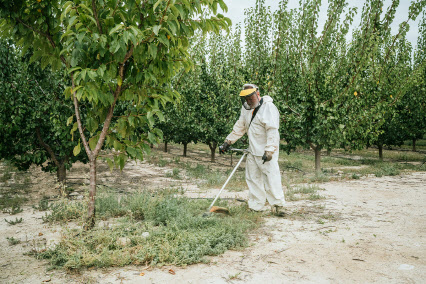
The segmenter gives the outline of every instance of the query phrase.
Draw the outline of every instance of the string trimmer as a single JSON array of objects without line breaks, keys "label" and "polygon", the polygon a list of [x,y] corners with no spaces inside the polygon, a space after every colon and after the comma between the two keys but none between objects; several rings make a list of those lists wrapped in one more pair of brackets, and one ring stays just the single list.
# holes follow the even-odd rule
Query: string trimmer
[{"label": "string trimmer", "polygon": [[243,154],[239,161],[224,184],[209,207],[207,212],[203,214],[204,217],[208,216],[212,213],[220,213],[229,214],[229,210],[227,208],[215,206],[214,205],[221,193],[228,183],[229,181],[240,165],[244,158],[249,152],[247,149],[239,149],[231,148],[230,151],[241,152],[243,152]]}]

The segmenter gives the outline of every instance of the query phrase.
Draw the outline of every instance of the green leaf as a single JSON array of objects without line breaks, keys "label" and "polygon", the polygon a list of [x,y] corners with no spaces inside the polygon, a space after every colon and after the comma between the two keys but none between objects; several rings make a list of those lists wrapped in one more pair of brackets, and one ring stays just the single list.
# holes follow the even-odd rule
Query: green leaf
[{"label": "green leaf", "polygon": [[135,158],[137,154],[137,152],[135,148],[130,146],[127,146],[126,149],[127,153],[133,158]]},{"label": "green leaf", "polygon": [[99,124],[98,124],[97,120],[93,117],[89,117],[87,120],[87,127],[90,132],[93,133],[97,130]]},{"label": "green leaf", "polygon": [[120,155],[119,158],[119,162],[120,170],[122,170],[124,168],[125,164],[125,163],[127,159],[126,155]]},{"label": "green leaf", "polygon": [[74,157],[75,156],[76,156],[80,153],[81,149],[81,146],[79,141],[78,145],[75,146],[73,150]]},{"label": "green leaf", "polygon": [[157,46],[153,43],[151,43],[149,47],[149,51],[153,59],[155,59],[157,54]]},{"label": "green leaf", "polygon": [[76,131],[78,127],[78,123],[76,121],[73,125],[72,130],[71,128],[70,134],[74,134],[72,133]]},{"label": "green leaf", "polygon": [[71,116],[67,119],[67,123],[66,124],[67,126],[71,124],[73,120],[73,115]]},{"label": "green leaf", "polygon": [[172,21],[168,21],[168,24],[171,31],[173,35],[176,35],[177,29],[177,28],[176,24]]},{"label": "green leaf", "polygon": [[121,29],[125,26],[123,24],[119,24],[117,25],[112,29],[110,30],[109,35],[113,34],[114,33],[120,29]]},{"label": "green leaf", "polygon": [[149,142],[154,144],[155,142],[156,144],[156,137],[153,133],[149,132],[148,133],[148,140]]},{"label": "green leaf", "polygon": [[158,33],[161,27],[161,25],[157,25],[152,28],[152,29],[155,35],[158,35]]},{"label": "green leaf", "polygon": [[163,113],[160,111],[158,112],[156,112],[156,114],[160,121],[161,122],[165,121]]},{"label": "green leaf", "polygon": [[89,140],[89,146],[92,151],[95,149],[99,139],[99,135],[96,135],[92,137]]},{"label": "green leaf", "polygon": [[220,7],[225,13],[228,12],[228,8],[226,4],[225,4],[223,0],[219,0],[219,3]]},{"label": "green leaf", "polygon": [[92,15],[93,15],[93,14],[92,10],[85,5],[81,3],[78,5],[87,11]]},{"label": "green leaf", "polygon": [[109,158],[106,159],[106,160],[110,169],[111,173],[113,171],[114,167],[114,162]]},{"label": "green leaf", "polygon": [[169,41],[165,35],[163,34],[161,34],[158,38],[159,41],[168,47],[169,47]]},{"label": "green leaf", "polygon": [[83,68],[79,67],[76,67],[72,68],[68,70],[67,71],[68,75],[69,74],[77,70],[81,70]]},{"label": "green leaf", "polygon": [[154,4],[153,9],[154,12],[158,6],[162,1],[163,0],[159,0]]}]

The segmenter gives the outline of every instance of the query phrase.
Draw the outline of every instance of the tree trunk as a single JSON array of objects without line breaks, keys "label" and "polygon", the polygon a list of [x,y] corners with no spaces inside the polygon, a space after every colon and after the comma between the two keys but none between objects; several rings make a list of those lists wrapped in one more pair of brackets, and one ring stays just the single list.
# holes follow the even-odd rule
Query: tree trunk
[{"label": "tree trunk", "polygon": [[382,161],[383,161],[383,144],[379,144],[378,146],[379,152],[379,160]]},{"label": "tree trunk", "polygon": [[57,178],[58,182],[62,184],[66,184],[66,172],[65,163],[63,162],[59,164],[57,172]]},{"label": "tree trunk", "polygon": [[209,142],[208,145],[211,151],[211,162],[215,162],[215,151],[217,146],[217,142]]},{"label": "tree trunk", "polygon": [[327,156],[331,156],[331,150],[329,147],[327,150]]},{"label": "tree trunk", "polygon": [[412,140],[412,151],[416,152],[416,140],[414,137]]},{"label": "tree trunk", "polygon": [[58,169],[57,170],[57,180],[59,184],[59,194],[62,196],[66,196],[66,170],[65,166],[66,162],[62,161],[57,164]]},{"label": "tree trunk", "polygon": [[315,169],[316,173],[319,173],[321,170],[321,147],[317,146],[316,146],[314,150],[315,152]]},{"label": "tree trunk", "polygon": [[314,151],[315,155],[315,170],[317,174],[321,171],[321,147],[319,146],[315,146],[314,144],[310,143],[309,144]]},{"label": "tree trunk", "polygon": [[183,143],[184,147],[183,156],[186,157],[187,157],[187,144],[189,143]]},{"label": "tree trunk", "polygon": [[164,152],[168,153],[166,152],[168,151],[167,147],[168,149],[167,145],[168,147],[168,143],[166,140],[164,143]]},{"label": "tree trunk", "polygon": [[93,228],[95,224],[95,208],[96,186],[96,158],[92,158],[90,161],[90,183],[89,194],[88,209],[88,213],[86,223],[84,227],[85,230]]}]

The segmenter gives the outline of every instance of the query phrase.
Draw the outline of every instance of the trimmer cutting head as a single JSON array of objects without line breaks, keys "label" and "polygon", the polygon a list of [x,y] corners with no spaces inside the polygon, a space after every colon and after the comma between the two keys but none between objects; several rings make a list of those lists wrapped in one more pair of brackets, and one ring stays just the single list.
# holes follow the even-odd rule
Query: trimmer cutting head
[{"label": "trimmer cutting head", "polygon": [[230,215],[230,213],[228,209],[223,207],[213,206],[212,206],[209,211],[210,212],[205,212],[203,215],[203,217],[207,217],[211,216],[215,213],[219,213],[225,215]]},{"label": "trimmer cutting head", "polygon": [[216,213],[220,213],[228,215],[230,215],[230,213],[228,209],[223,207],[213,206],[212,206],[210,210],[209,211],[209,212]]}]

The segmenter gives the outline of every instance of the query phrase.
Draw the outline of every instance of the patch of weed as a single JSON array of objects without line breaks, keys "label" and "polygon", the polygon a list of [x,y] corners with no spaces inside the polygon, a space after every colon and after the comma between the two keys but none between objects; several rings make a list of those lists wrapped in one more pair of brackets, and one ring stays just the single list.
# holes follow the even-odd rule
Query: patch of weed
[{"label": "patch of weed", "polygon": [[180,164],[180,157],[179,156],[175,156],[173,159],[173,163],[178,164]]},{"label": "patch of weed", "polygon": [[310,200],[314,200],[312,201],[316,200],[325,199],[325,197],[315,193],[311,193],[313,194],[310,194],[308,198]]},{"label": "patch of weed", "polygon": [[[16,198],[12,199],[13,202],[11,208],[9,209],[3,209],[3,213],[9,213],[7,214],[14,215],[23,212],[23,210],[20,206],[21,201],[20,203],[19,201],[23,199],[21,199]],[[25,200],[24,198],[23,200]],[[19,204],[16,204],[17,203]]]},{"label": "patch of weed", "polygon": [[211,172],[207,177],[207,179],[205,185],[209,187],[211,187],[221,185],[224,183],[227,177],[224,173],[216,171],[217,172]]},{"label": "patch of weed", "polygon": [[327,182],[329,181],[329,177],[326,174],[322,173],[317,173],[312,177],[310,178],[310,182]]},{"label": "patch of weed", "polygon": [[324,199],[324,197],[319,195],[317,192],[320,190],[325,190],[316,185],[304,185],[302,186],[297,186],[293,188],[289,188],[286,192],[285,194],[286,200],[291,201],[303,200],[306,199],[311,200],[315,200]]},{"label": "patch of weed", "polygon": [[358,160],[355,160],[350,158],[338,157],[322,157],[322,163],[327,164],[335,165],[348,166],[357,166],[361,164],[362,163]]},{"label": "patch of weed", "polygon": [[12,173],[10,171],[6,170],[3,174],[1,178],[0,177],[0,182],[6,182],[12,178]]},{"label": "patch of weed", "polygon": [[45,214],[42,218],[43,221],[48,223],[57,222],[66,222],[70,220],[77,219],[83,216],[87,211],[87,206],[86,202],[76,201],[71,201],[63,199],[57,202],[50,205],[50,212]]},{"label": "patch of weed", "polygon": [[[248,211],[246,205],[230,207],[231,215],[227,217],[215,215],[206,218],[202,216],[211,200],[193,200],[181,197],[175,197],[172,191],[164,191],[155,193],[145,192],[124,196],[125,200],[120,203],[126,215],[120,218],[118,223],[110,228],[100,228],[96,227],[90,231],[74,230],[68,231],[58,246],[40,253],[36,253],[36,257],[48,260],[53,267],[62,267],[70,270],[91,267],[98,267],[121,266],[132,264],[147,264],[155,266],[161,266],[170,264],[179,265],[185,265],[200,262],[206,262],[206,256],[220,254],[229,249],[235,249],[248,246],[247,230],[255,228],[259,220],[260,214]],[[105,198],[118,200],[118,196],[114,194],[106,194]],[[136,213],[143,217],[143,221],[135,219]],[[103,212],[104,216],[111,216],[115,214]],[[225,206],[224,201],[220,201],[218,205]]]},{"label": "patch of weed", "polygon": [[167,160],[163,159],[162,160],[161,156],[157,164],[159,167],[165,167],[169,162]]},{"label": "patch of weed", "polygon": [[12,245],[16,245],[22,242],[20,240],[13,237],[6,237],[7,241],[8,241],[9,245],[14,246]]},{"label": "patch of weed", "polygon": [[196,164],[196,166],[194,168],[190,163],[186,163],[185,168],[186,172],[189,177],[200,179],[201,178],[205,178],[208,173],[209,171],[210,173],[210,168],[207,167],[201,164]]},{"label": "patch of weed", "polygon": [[37,210],[40,211],[47,211],[49,208],[49,202],[48,197],[44,196],[43,197],[40,201],[39,199],[38,205],[33,205],[32,207]]},{"label": "patch of weed", "polygon": [[239,272],[233,275],[229,275],[228,277],[228,281],[231,280],[241,280],[240,276],[241,272]]},{"label": "patch of weed", "polygon": [[374,171],[374,173],[376,177],[389,176],[395,176],[400,174],[400,171],[397,166],[392,164],[386,163],[380,163],[382,164],[378,164]]},{"label": "patch of weed", "polygon": [[15,225],[21,223],[22,223],[23,219],[24,218],[15,218],[15,220],[8,220],[4,219],[6,223],[8,223],[10,225]]},{"label": "patch of weed", "polygon": [[172,177],[175,179],[182,179],[182,177],[180,175],[180,169],[178,168],[173,168],[172,173]]}]

